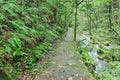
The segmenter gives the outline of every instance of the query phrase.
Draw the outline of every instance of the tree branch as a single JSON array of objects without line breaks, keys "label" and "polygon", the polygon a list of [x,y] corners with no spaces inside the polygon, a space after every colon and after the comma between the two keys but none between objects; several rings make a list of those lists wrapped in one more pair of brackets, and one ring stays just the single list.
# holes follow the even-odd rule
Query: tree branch
[{"label": "tree branch", "polygon": [[78,6],[85,0],[83,0],[76,5]]}]

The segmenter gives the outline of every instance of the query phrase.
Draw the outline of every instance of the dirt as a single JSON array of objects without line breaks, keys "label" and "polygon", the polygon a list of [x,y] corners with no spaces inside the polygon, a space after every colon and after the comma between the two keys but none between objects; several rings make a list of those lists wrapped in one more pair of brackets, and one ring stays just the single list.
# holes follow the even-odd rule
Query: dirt
[{"label": "dirt", "polygon": [[36,75],[35,79],[33,80],[93,80],[92,76],[91,75],[88,71],[86,67],[82,61],[80,59],[78,55],[77,55],[72,42],[72,28],[69,28],[65,38],[55,50],[54,52],[56,52],[55,54],[57,55],[53,57],[55,58],[52,59],[50,67],[43,72],[43,74]]}]

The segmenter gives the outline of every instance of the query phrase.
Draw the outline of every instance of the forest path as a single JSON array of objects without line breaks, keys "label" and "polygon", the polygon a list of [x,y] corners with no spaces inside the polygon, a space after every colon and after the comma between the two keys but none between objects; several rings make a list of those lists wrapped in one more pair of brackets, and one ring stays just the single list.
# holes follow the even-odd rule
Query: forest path
[{"label": "forest path", "polygon": [[77,54],[74,52],[76,52],[73,45],[72,40],[72,28],[69,28],[65,38],[60,44],[55,52],[56,56],[55,55],[51,63],[51,66],[47,69],[46,70],[44,73],[39,76],[36,77],[35,80],[94,80],[91,77],[91,76],[87,70],[85,66],[79,58]]}]

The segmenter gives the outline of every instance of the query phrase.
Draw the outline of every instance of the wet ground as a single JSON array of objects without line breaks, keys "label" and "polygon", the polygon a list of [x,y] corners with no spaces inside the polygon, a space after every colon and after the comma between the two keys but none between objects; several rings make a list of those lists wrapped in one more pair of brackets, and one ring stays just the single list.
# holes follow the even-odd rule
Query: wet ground
[{"label": "wet ground", "polygon": [[78,55],[77,55],[72,42],[72,28],[69,28],[65,38],[55,50],[56,50],[56,54],[55,52],[56,55],[51,62],[51,66],[47,69],[46,70],[43,74],[39,75],[38,74],[34,80],[93,80],[92,76],[91,75],[88,71],[84,64],[83,63],[80,59]]}]

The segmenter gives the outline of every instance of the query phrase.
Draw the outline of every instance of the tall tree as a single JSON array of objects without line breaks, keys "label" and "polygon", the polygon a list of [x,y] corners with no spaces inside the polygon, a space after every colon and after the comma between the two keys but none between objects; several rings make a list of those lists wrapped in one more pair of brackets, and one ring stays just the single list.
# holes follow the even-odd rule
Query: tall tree
[{"label": "tall tree", "polygon": [[74,41],[76,41],[76,35],[77,25],[77,21],[78,9],[79,5],[85,0],[80,1],[80,2],[77,0],[75,0],[75,20],[74,33]]}]

